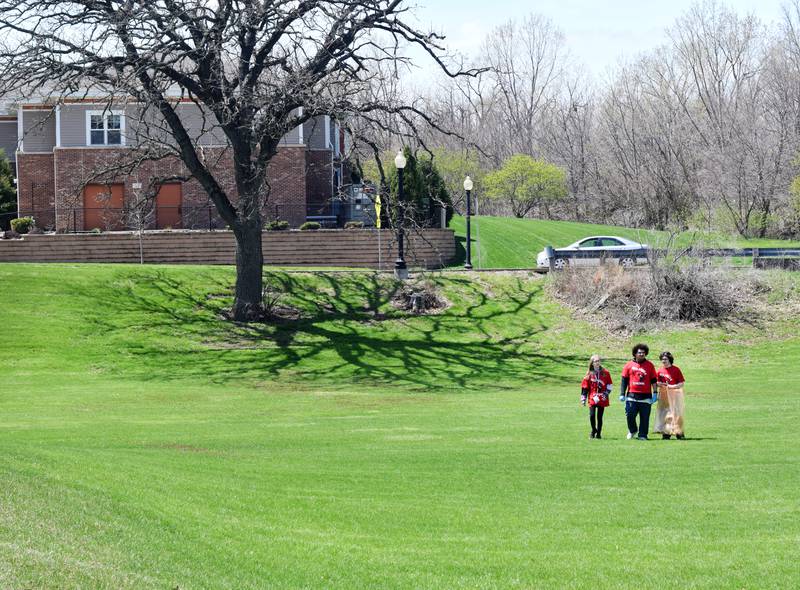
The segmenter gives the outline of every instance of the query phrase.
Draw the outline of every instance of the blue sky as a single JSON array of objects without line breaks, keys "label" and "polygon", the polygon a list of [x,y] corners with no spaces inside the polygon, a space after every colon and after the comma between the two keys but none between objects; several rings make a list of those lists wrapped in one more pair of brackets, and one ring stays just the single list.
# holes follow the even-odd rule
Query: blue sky
[{"label": "blue sky", "polygon": [[[504,0],[417,0],[416,14],[418,21],[448,35],[448,46],[468,54],[474,54],[484,36],[495,26],[514,18],[519,18],[533,12],[548,16],[565,35],[567,47],[576,58],[587,66],[590,72],[599,78],[621,58],[628,59],[667,41],[665,31],[681,15],[694,4],[693,0],[650,1],[620,0],[593,1],[587,0],[539,0],[535,2]],[[780,20],[782,0],[731,0],[723,3],[741,14],[753,14],[765,23]]]}]

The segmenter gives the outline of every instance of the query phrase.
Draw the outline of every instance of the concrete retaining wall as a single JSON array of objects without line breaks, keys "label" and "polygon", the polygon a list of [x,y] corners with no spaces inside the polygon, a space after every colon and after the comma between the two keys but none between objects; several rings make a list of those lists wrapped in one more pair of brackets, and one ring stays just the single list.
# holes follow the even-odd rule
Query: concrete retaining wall
[{"label": "concrete retaining wall", "polygon": [[[264,263],[272,265],[329,266],[378,268],[378,230],[318,230],[314,231],[293,231],[263,232]],[[27,235],[20,239],[0,240],[0,262],[76,262],[139,263],[139,235],[131,232],[110,232],[99,234],[61,234]],[[141,235],[144,263],[235,264],[235,241],[231,231],[151,231]],[[455,241],[453,231],[448,229],[427,229],[407,237],[406,259],[409,266],[435,268],[444,266],[455,257]],[[381,230],[382,269],[391,269],[398,253],[394,233],[388,230]]]}]

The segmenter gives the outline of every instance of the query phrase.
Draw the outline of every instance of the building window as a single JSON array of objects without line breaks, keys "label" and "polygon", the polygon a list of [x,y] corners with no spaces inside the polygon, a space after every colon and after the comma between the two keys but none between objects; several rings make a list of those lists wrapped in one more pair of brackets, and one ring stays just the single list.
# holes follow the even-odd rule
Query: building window
[{"label": "building window", "polygon": [[124,116],[122,112],[105,110],[107,111],[91,111],[87,112],[87,145],[92,146],[119,146],[124,145]]}]

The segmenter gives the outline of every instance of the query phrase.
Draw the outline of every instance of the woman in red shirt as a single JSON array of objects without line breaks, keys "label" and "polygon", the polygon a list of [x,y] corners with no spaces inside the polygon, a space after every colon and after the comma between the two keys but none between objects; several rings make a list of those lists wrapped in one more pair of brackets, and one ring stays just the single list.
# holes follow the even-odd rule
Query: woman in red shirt
[{"label": "woman in red shirt", "polygon": [[595,353],[590,359],[589,368],[581,383],[581,404],[585,406],[588,399],[591,430],[590,438],[600,439],[602,431],[604,408],[609,405],[609,399],[612,389],[612,382],[610,374],[601,364],[601,357]]},{"label": "woman in red shirt", "polygon": [[680,369],[674,365],[674,357],[670,352],[666,351],[660,354],[662,366],[657,372],[658,387],[659,391],[656,422],[654,431],[662,434],[662,439],[670,439],[673,434],[679,439],[684,439],[684,385],[685,379]]}]

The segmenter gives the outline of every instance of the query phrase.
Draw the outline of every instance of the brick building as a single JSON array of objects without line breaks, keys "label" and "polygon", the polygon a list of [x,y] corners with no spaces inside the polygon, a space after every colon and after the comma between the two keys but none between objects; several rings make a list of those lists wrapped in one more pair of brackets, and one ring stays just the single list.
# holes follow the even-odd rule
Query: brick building
[{"label": "brick building", "polygon": [[[65,231],[109,230],[141,227],[150,228],[216,228],[223,224],[199,183],[190,177],[188,181],[159,180],[189,175],[183,164],[176,156],[144,162],[121,172],[119,164],[131,159],[143,134],[140,112],[135,104],[112,106],[83,99],[56,105],[30,102],[17,105],[14,111],[0,117],[0,148],[4,148],[17,171],[18,216],[32,215],[40,227]],[[266,219],[283,219],[298,227],[309,214],[321,214],[330,209],[330,199],[341,184],[343,137],[340,127],[329,117],[318,117],[285,135],[268,169],[270,190],[268,202],[263,212]],[[207,125],[207,120],[195,103],[182,103],[176,108],[206,161],[226,190],[235,200],[235,187],[231,157],[221,130]],[[148,200],[142,196],[150,194],[156,198]]]}]

